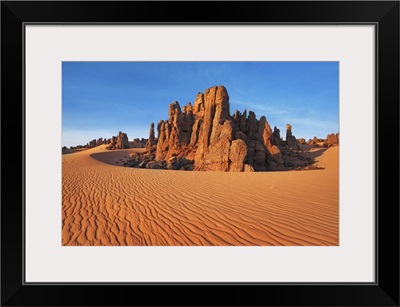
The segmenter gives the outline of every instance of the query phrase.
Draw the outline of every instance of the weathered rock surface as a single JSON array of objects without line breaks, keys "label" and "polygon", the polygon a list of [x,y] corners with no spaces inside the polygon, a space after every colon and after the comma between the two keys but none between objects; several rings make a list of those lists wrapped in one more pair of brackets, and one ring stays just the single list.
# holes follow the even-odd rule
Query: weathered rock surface
[{"label": "weathered rock surface", "polygon": [[159,121],[157,128],[158,139],[155,138],[154,123],[150,127],[149,139],[146,145],[146,153],[136,154],[127,162],[126,166],[169,169],[174,170],[220,171],[231,172],[281,170],[287,169],[283,155],[290,148],[291,152],[299,149],[296,138],[291,134],[291,125],[287,126],[286,143],[281,140],[279,128],[272,130],[265,116],[263,116],[258,120],[254,112],[246,110],[242,113],[237,110],[234,114],[230,116],[229,94],[224,86],[214,86],[198,94],[193,105],[189,103],[182,108],[177,100],[168,106],[168,119]]},{"label": "weathered rock surface", "polygon": [[233,140],[231,146],[229,154],[229,171],[237,172],[241,172],[244,171],[245,167],[245,163],[247,158],[247,146],[245,142],[241,139],[236,139],[238,140]]}]

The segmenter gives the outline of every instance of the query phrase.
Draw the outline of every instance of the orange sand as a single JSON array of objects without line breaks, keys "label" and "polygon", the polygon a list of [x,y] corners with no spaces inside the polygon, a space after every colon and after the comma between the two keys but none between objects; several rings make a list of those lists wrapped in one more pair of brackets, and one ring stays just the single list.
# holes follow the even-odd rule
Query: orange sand
[{"label": "orange sand", "polygon": [[62,245],[69,245],[216,245],[265,245],[339,245],[339,200],[338,147],[326,149],[310,149],[308,154],[316,159],[319,166],[324,166],[325,170],[274,172],[237,173],[155,170],[120,167],[130,154],[141,149],[109,151],[103,145],[92,149],[62,156]]}]

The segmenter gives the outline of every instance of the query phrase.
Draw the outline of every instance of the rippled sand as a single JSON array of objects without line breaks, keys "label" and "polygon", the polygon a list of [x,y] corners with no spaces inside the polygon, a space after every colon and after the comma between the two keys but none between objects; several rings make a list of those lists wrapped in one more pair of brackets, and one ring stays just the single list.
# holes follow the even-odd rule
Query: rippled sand
[{"label": "rippled sand", "polygon": [[339,245],[339,200],[338,147],[312,152],[320,166],[325,166],[325,170],[278,172],[237,173],[154,170],[120,167],[134,149],[115,151],[106,151],[104,145],[85,151],[62,156],[62,245],[69,245],[231,245]]}]

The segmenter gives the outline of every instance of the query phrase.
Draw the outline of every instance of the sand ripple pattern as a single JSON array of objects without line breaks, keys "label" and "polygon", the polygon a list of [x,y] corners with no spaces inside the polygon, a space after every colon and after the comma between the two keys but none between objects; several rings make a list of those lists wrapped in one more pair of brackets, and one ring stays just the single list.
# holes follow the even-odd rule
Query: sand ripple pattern
[{"label": "sand ripple pattern", "polygon": [[338,152],[335,148],[327,150],[321,160],[326,157],[331,168],[315,171],[248,173],[196,172],[137,169],[118,166],[124,158],[129,155],[129,151],[104,152],[96,153],[96,148],[82,152],[63,156],[62,188],[62,245],[69,245],[182,246],[219,246],[316,245],[339,245],[339,237],[338,170],[337,166]]}]

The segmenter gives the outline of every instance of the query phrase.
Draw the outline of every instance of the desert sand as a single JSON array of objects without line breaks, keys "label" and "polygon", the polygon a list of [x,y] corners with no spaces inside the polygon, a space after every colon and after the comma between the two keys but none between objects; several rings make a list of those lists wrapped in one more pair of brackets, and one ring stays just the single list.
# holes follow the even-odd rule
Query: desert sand
[{"label": "desert sand", "polygon": [[131,168],[121,166],[129,154],[142,149],[131,149],[110,151],[105,149],[106,144],[91,149],[62,156],[62,245],[131,245],[208,246],[212,245],[223,246],[285,245],[290,246],[304,245],[335,246],[339,244],[339,171],[338,167],[339,147],[321,148],[302,147],[315,159],[318,166],[326,168],[321,170],[269,172],[214,172],[158,170]]}]

